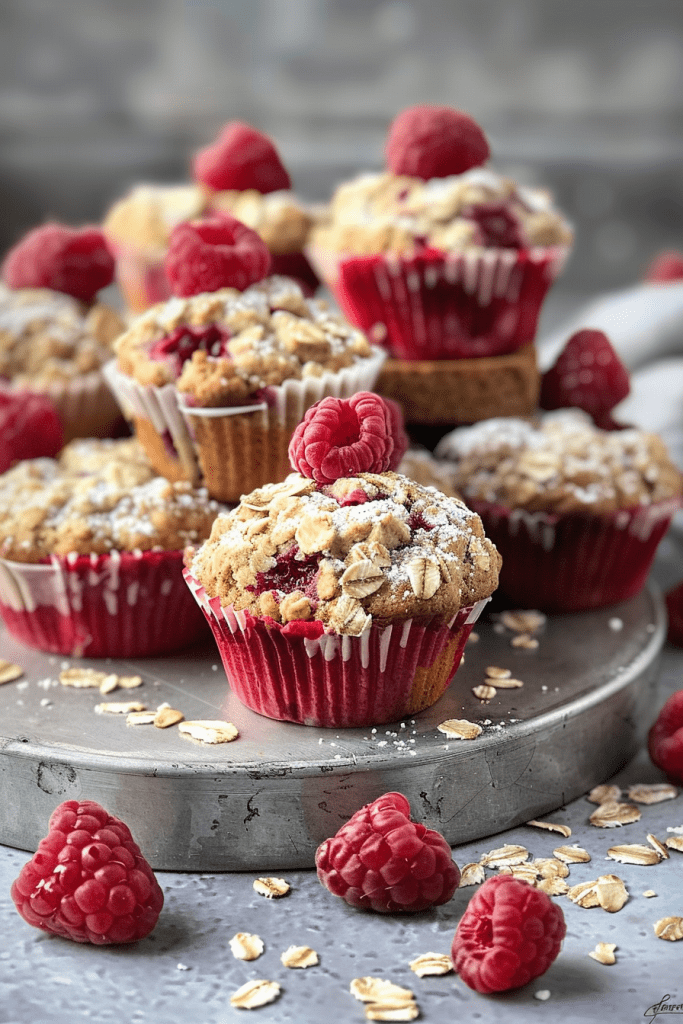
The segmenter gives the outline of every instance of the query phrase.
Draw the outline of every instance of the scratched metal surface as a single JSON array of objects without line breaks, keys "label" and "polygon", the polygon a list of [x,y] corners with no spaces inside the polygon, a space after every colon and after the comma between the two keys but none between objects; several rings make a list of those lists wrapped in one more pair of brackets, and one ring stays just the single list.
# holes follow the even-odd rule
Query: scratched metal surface
[{"label": "scratched metal surface", "polygon": [[[93,798],[127,821],[154,868],[191,871],[278,870],[312,867],[315,847],[357,808],[387,790],[398,789],[408,796],[416,816],[456,845],[493,834],[559,807],[618,770],[639,748],[653,705],[653,688],[664,630],[661,601],[653,589],[628,602],[588,614],[550,617],[535,651],[511,648],[511,633],[497,630],[493,615],[478,624],[479,643],[468,645],[465,662],[445,696],[433,708],[411,720],[375,729],[323,730],[270,721],[247,710],[230,693],[213,643],[167,658],[105,663],[113,672],[142,674],[144,686],[103,698],[97,690],[65,689],[56,682],[60,669],[71,662],[33,652],[0,633],[0,657],[22,665],[26,677],[0,688],[0,843],[35,850],[52,809],[64,799]],[[94,714],[99,701],[136,698],[153,708],[165,700],[190,719],[226,717],[241,731],[238,741],[214,748],[182,739],[176,729],[129,728],[122,717]],[[485,705],[471,694],[491,664],[508,667],[524,688],[500,691]],[[484,732],[475,742],[449,740],[435,727],[451,717],[483,723]]]}]

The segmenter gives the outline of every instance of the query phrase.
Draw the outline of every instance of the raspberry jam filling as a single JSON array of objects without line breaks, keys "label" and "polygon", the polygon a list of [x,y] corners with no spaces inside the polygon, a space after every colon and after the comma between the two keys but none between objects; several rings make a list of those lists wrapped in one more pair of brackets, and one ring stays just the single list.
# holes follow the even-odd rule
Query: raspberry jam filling
[{"label": "raspberry jam filling", "polygon": [[487,204],[475,204],[463,210],[463,216],[476,223],[481,233],[481,243],[486,246],[493,247],[521,249],[525,245],[520,226],[518,220],[510,210],[505,203],[489,203]]},{"label": "raspberry jam filling", "polygon": [[149,353],[151,359],[168,363],[175,377],[180,377],[184,363],[197,351],[205,351],[214,358],[230,357],[226,346],[231,334],[213,324],[207,327],[195,328],[185,325],[179,326],[168,335],[154,343]]},{"label": "raspberry jam filling", "polygon": [[291,593],[298,590],[303,592],[317,603],[317,591],[316,584],[319,563],[321,556],[317,554],[310,555],[303,558],[296,558],[300,553],[298,546],[294,545],[286,551],[277,556],[277,564],[269,570],[257,574],[256,585],[246,586],[247,590],[259,595],[266,592],[273,591],[283,594]]}]

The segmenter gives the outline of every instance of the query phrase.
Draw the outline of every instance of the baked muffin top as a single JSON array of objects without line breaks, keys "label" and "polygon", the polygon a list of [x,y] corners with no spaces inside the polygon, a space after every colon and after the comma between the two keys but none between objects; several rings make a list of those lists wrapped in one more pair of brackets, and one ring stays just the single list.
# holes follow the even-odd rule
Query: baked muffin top
[{"label": "baked muffin top", "polygon": [[606,432],[595,426],[588,415],[577,409],[563,409],[544,414],[533,421],[514,418],[492,419],[454,430],[440,441],[436,449],[437,456],[446,460],[451,468],[453,485],[466,500],[477,499],[511,508],[559,513],[584,512],[599,514],[650,504],[678,496],[681,491],[681,475],[669,458],[665,445],[658,436],[633,428]]},{"label": "baked muffin top", "polygon": [[196,544],[208,536],[214,519],[225,506],[209,498],[208,492],[185,483],[171,483],[156,475],[136,439],[104,440],[91,439],[70,442],[57,460],[43,458],[21,462],[0,477],[0,555],[11,560],[36,563],[54,554],[100,554],[116,551],[180,550],[189,544]]},{"label": "baked muffin top", "polygon": [[119,369],[143,385],[163,386],[174,381],[188,404],[209,407],[240,405],[261,397],[257,393],[270,386],[335,372],[377,354],[363,334],[329,311],[323,301],[306,299],[298,285],[289,278],[273,276],[246,289],[243,293],[231,288],[184,298],[174,298],[143,313],[115,343]]},{"label": "baked muffin top", "polygon": [[276,255],[300,252],[306,241],[313,222],[313,216],[293,193],[288,191],[277,191],[263,194],[253,189],[241,191],[225,191],[213,193],[210,202],[211,210],[229,213],[258,233],[271,252]]},{"label": "baked muffin top", "polygon": [[320,487],[312,480],[293,472],[283,483],[267,485],[243,497],[238,507],[215,518],[210,537],[193,556],[189,567],[210,598],[219,597],[221,605],[273,618],[278,623],[316,619],[340,634],[360,636],[376,620],[386,622],[433,618],[448,621],[461,609],[489,596],[497,586],[500,557],[492,542],[485,537],[481,520],[460,501],[430,487],[424,487],[397,473],[364,473]]},{"label": "baked muffin top", "polygon": [[112,241],[148,250],[151,257],[163,258],[172,229],[179,223],[199,217],[207,205],[207,200],[200,186],[195,184],[168,185],[143,183],[133,187],[129,193],[114,203],[105,218],[102,226],[105,233]]},{"label": "baked muffin top", "polygon": [[477,167],[461,174],[427,180],[385,172],[364,174],[339,186],[333,196],[326,217],[312,229],[311,241],[321,247],[356,255],[383,253],[409,254],[416,248],[425,246],[447,251],[476,250],[489,247],[514,249],[570,245],[573,235],[569,225],[553,205],[551,196],[545,191],[516,185],[514,181],[490,170]]},{"label": "baked muffin top", "polygon": [[65,294],[47,289],[10,289],[0,283],[0,375],[17,384],[30,384],[63,381],[97,370],[112,356],[112,343],[125,327],[115,311],[99,302],[87,309],[78,301]]}]

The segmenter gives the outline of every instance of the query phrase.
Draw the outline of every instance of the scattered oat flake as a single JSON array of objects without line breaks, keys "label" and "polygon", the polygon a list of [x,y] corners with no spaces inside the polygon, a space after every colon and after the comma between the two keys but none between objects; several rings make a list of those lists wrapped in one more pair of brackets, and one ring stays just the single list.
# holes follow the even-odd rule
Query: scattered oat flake
[{"label": "scattered oat flake", "polygon": [[469,635],[467,642],[473,644],[478,642],[480,638],[479,632],[472,631]]},{"label": "scattered oat flake", "polygon": [[118,676],[115,674],[109,674],[103,679],[98,689],[103,696],[110,693],[117,689],[118,685]]},{"label": "scattered oat flake", "polygon": [[661,859],[669,859],[670,855],[664,843],[661,842],[654,834],[648,833],[647,835],[647,839],[650,844],[658,853]]},{"label": "scattered oat flake", "polygon": [[452,960],[448,955],[430,952],[419,956],[409,964],[411,970],[420,977],[429,976],[437,976],[447,974],[453,970]]},{"label": "scattered oat flake", "polygon": [[505,844],[503,847],[494,849],[488,853],[482,855],[480,859],[480,864],[489,867],[511,866],[525,862],[529,856],[529,851],[521,845],[509,844]]},{"label": "scattered oat flake", "polygon": [[155,728],[164,729],[183,721],[184,717],[183,713],[170,707],[165,707],[157,710],[153,722]]},{"label": "scattered oat flake", "polygon": [[485,881],[485,873],[483,867],[477,863],[468,863],[462,868],[459,888],[480,884]]},{"label": "scattered oat flake", "polygon": [[531,820],[525,823],[530,826],[554,832],[558,832],[566,838],[571,837],[571,829],[569,826],[557,823],[540,821],[538,820]]},{"label": "scattered oat flake", "polygon": [[273,877],[261,877],[254,880],[253,885],[254,890],[261,895],[270,899],[283,897],[289,892],[291,887],[284,879]]},{"label": "scattered oat flake", "polygon": [[672,849],[679,852],[683,852],[683,836],[675,836],[670,838],[665,841],[665,844],[668,849]]},{"label": "scattered oat flake", "polygon": [[143,682],[141,676],[136,675],[134,676],[118,676],[118,685],[120,688],[129,689],[137,688],[141,686]]},{"label": "scattered oat flake", "polygon": [[479,699],[483,701],[490,701],[496,694],[496,688],[493,686],[485,684],[481,684],[472,688],[472,693]]},{"label": "scattered oat flake", "polygon": [[536,887],[547,894],[554,896],[565,895],[569,892],[569,887],[566,881],[558,876],[543,878],[537,882]]},{"label": "scattered oat flake", "polygon": [[0,685],[11,682],[19,678],[24,674],[24,670],[19,666],[10,662],[0,659]]},{"label": "scattered oat flake", "polygon": [[530,649],[537,649],[539,645],[539,640],[526,633],[514,635],[510,641],[510,645],[515,648]]},{"label": "scattered oat flake", "polygon": [[438,731],[453,739],[472,740],[481,734],[483,730],[478,724],[463,720],[451,719],[443,722],[437,726]]},{"label": "scattered oat flake", "polygon": [[603,875],[594,881],[582,883],[570,888],[567,893],[568,898],[573,902],[584,908],[590,908],[600,906],[608,912],[616,912],[621,909],[628,899],[628,893],[623,882],[617,875]]},{"label": "scattered oat flake", "polygon": [[639,844],[624,844],[610,847],[607,852],[607,856],[612,859],[620,862],[641,865],[643,866],[656,864],[660,862],[661,858],[658,852],[652,847]]},{"label": "scattered oat flake", "polygon": [[249,933],[237,932],[229,941],[229,945],[233,956],[237,959],[245,961],[251,961],[256,959],[261,956],[264,950],[264,942],[258,935]]},{"label": "scattered oat flake", "polygon": [[570,901],[584,908],[591,908],[599,906],[599,901],[597,895],[597,881],[591,881],[578,884],[569,888],[567,894]]},{"label": "scattered oat flake", "polygon": [[586,798],[591,802],[599,805],[608,802],[618,802],[621,798],[621,788],[615,785],[602,784],[595,787],[589,792]]},{"label": "scattered oat flake", "polygon": [[220,720],[197,720],[181,722],[178,728],[180,734],[203,743],[216,744],[230,742],[236,739],[239,735],[237,728],[231,723]]},{"label": "scattered oat flake", "polygon": [[109,674],[88,668],[76,668],[64,669],[59,676],[59,680],[62,685],[77,688],[95,688],[99,689],[102,683]]},{"label": "scattered oat flake", "polygon": [[660,938],[669,941],[677,941],[683,938],[683,917],[679,916],[669,916],[656,921],[653,927],[656,935]]},{"label": "scattered oat flake", "polygon": [[593,951],[589,952],[589,956],[603,965],[612,965],[616,963],[616,959],[614,952],[617,947],[614,943],[599,942]]},{"label": "scattered oat flake", "polygon": [[534,868],[542,878],[564,878],[568,876],[569,870],[566,863],[559,859],[553,858],[536,858],[532,863]]},{"label": "scattered oat flake", "polygon": [[525,684],[521,680],[510,677],[496,680],[496,687],[499,689],[506,689],[521,688]]},{"label": "scattered oat flake", "polygon": [[126,723],[129,726],[152,725],[154,723],[157,712],[153,711],[138,711],[127,714]]},{"label": "scattered oat flake", "polygon": [[546,623],[546,616],[542,612],[535,610],[505,610],[500,615],[500,620],[506,627],[512,631],[522,633],[532,633],[541,628]]},{"label": "scattered oat flake", "polygon": [[105,702],[96,705],[94,711],[98,714],[123,714],[127,715],[133,712],[147,711],[147,706],[137,701],[121,702]]},{"label": "scattered oat flake", "polygon": [[534,998],[541,1001],[546,1001],[551,997],[551,992],[546,989],[541,990],[537,990],[534,994]]},{"label": "scattered oat flake", "polygon": [[277,982],[265,980],[253,980],[242,985],[230,998],[231,1005],[238,1008],[251,1009],[272,1003],[280,994],[281,988]]},{"label": "scattered oat flake", "polygon": [[514,877],[528,882],[534,886],[538,878],[538,871],[530,864],[518,864],[520,865],[505,866],[499,867],[499,874],[508,874]]},{"label": "scattered oat flake", "polygon": [[419,1015],[419,1007],[413,999],[371,1003],[366,1006],[365,1014],[366,1020],[377,1021],[392,1021],[397,1022],[415,1020]]},{"label": "scattered oat flake", "polygon": [[584,849],[577,845],[571,846],[562,845],[553,850],[553,855],[558,859],[567,863],[585,863],[591,861],[591,855]]},{"label": "scattered oat flake", "polygon": [[297,969],[304,969],[319,964],[319,958],[317,952],[307,946],[297,946],[291,945],[287,950],[282,953],[280,958],[283,965],[288,968]]},{"label": "scattered oat flake", "polygon": [[387,980],[371,976],[364,976],[352,980],[350,984],[350,992],[358,1001],[374,1003],[397,1000],[414,999],[414,993],[410,990],[397,985]]},{"label": "scattered oat flake", "polygon": [[653,890],[651,889],[647,889],[649,890],[646,890],[642,893],[643,897],[650,898],[656,897],[657,893]]},{"label": "scattered oat flake", "polygon": [[628,791],[628,798],[636,803],[647,804],[656,804],[667,800],[674,799],[678,796],[678,790],[674,785],[663,783],[657,784],[640,784],[631,786]]},{"label": "scattered oat flake", "polygon": [[493,666],[488,666],[486,669],[486,674],[488,678],[498,680],[512,677],[512,673],[510,669]]},{"label": "scattered oat flake", "polygon": [[589,818],[590,823],[596,827],[603,828],[619,827],[637,821],[641,818],[642,813],[636,805],[609,801],[599,805]]}]

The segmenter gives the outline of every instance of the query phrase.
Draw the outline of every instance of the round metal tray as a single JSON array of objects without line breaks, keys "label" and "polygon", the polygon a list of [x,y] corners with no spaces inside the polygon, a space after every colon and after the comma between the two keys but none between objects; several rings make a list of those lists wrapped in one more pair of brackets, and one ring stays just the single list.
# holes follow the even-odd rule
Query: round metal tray
[{"label": "round metal tray", "polygon": [[[441,831],[453,845],[499,832],[554,810],[609,777],[635,753],[653,716],[652,694],[665,633],[665,616],[660,596],[650,588],[631,601],[594,612],[548,618],[535,650],[515,648],[493,612],[477,624],[478,643],[468,643],[465,660],[445,696],[429,711],[390,726],[335,731],[275,722],[251,713],[230,693],[213,641],[170,657],[121,662],[68,660],[31,651],[0,631],[0,657],[23,666],[24,678],[0,687],[0,843],[34,851],[55,806],[66,799],[94,799],[127,822],[154,869],[201,871],[294,869],[313,866],[316,846],[362,805],[388,790],[399,790],[409,798],[414,817]],[[185,740],[175,728],[127,727],[123,716],[95,715],[94,706],[101,701],[135,698],[154,708],[165,700],[189,719],[225,718],[236,725],[241,735],[235,742],[213,747]],[[143,676],[143,687],[102,697],[96,689],[69,690],[56,682],[60,671],[72,663]],[[490,664],[511,669],[523,688],[502,690],[486,705],[472,694]],[[484,732],[473,741],[448,739],[436,726],[453,717],[480,723]]]}]

